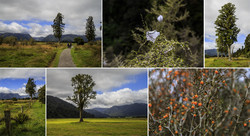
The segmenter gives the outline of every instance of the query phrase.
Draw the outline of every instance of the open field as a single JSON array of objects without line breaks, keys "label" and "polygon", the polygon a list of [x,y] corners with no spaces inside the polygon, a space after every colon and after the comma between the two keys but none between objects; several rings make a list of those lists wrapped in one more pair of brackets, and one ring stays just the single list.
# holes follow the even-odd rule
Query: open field
[{"label": "open field", "polygon": [[[27,114],[29,116],[29,120],[25,122],[23,123],[25,124],[18,124],[14,121],[11,121],[12,130],[11,133],[14,136],[18,135],[19,136],[25,136],[29,135],[44,136],[45,134],[45,104],[41,104],[41,103],[35,100],[32,102],[34,102],[29,110],[29,100],[20,100],[13,102],[12,102],[9,100],[1,100],[0,103],[0,117],[1,119],[4,115],[3,114],[5,109],[9,109],[11,112],[11,117],[14,118],[18,115],[17,114],[21,112],[21,106],[23,106],[23,113]],[[5,130],[5,126],[4,122],[1,122],[0,125],[0,135],[6,135]]]},{"label": "open field", "polygon": [[75,45],[71,51],[71,53],[73,60],[77,67],[100,67],[101,65],[101,45],[90,45],[86,44],[84,45],[76,46]]},{"label": "open field", "polygon": [[64,48],[66,48],[66,45],[59,46],[57,47],[54,45],[48,45],[41,43],[37,43],[39,44],[31,46],[29,45],[21,45],[11,46],[4,44],[0,46],[0,55],[1,53],[0,60],[0,67],[42,67],[57,66],[58,63],[55,58],[57,58],[57,57]]},{"label": "open field", "polygon": [[70,119],[47,119],[47,135],[50,136],[54,136],[58,135],[63,136],[89,136],[87,135],[94,136],[112,135],[116,136],[121,135],[128,136],[126,135],[135,136],[143,136],[147,135],[147,119],[145,118],[90,118],[84,119],[84,123],[79,123],[79,119],[73,118]]},{"label": "open field", "polygon": [[245,58],[241,57],[237,58],[233,58],[232,61],[229,61],[228,58],[222,58],[212,57],[210,58],[205,58],[205,67],[250,67],[250,59]]}]

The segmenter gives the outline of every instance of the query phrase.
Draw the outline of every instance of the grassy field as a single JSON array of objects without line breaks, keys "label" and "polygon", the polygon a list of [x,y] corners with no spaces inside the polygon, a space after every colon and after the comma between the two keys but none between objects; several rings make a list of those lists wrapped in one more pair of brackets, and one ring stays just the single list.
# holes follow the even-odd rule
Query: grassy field
[{"label": "grassy field", "polygon": [[79,123],[79,119],[47,119],[47,135],[50,136],[54,136],[58,135],[63,136],[99,136],[112,135],[116,136],[121,135],[128,136],[146,136],[147,134],[147,119],[145,118],[87,118],[86,120],[85,118],[83,123]]},{"label": "grassy field", "polygon": [[[15,118],[16,115],[21,112],[21,106],[23,106],[23,112],[29,116],[29,120],[27,121],[23,124],[18,124],[14,121],[11,121],[12,129],[12,135],[14,136],[18,135],[19,136],[30,136],[34,135],[39,136],[44,136],[45,134],[45,104],[41,104],[41,103],[37,101],[33,101],[31,108],[29,108],[29,100],[19,100],[15,102],[11,101],[0,101],[0,117],[1,119],[4,115],[3,114],[5,109],[9,109],[11,112],[11,117],[14,118]],[[6,135],[5,127],[4,122],[1,122],[0,127],[0,135]]]},{"label": "grassy field", "polygon": [[213,57],[209,58],[205,58],[205,67],[250,67],[250,59],[245,58],[241,57],[237,58],[233,58],[233,60],[231,61],[228,60],[228,58],[222,58]]},{"label": "grassy field", "polygon": [[84,44],[86,45],[74,46],[74,47],[71,51],[71,53],[73,60],[77,67],[100,67],[101,65],[101,45],[92,45]]},{"label": "grassy field", "polygon": [[42,67],[57,66],[58,63],[55,58],[59,55],[62,50],[62,49],[66,48],[66,45],[59,46],[57,47],[54,45],[46,45],[46,43],[36,43],[38,44],[32,46],[28,45],[22,45],[10,46],[5,44],[1,45],[0,46],[0,67]]}]

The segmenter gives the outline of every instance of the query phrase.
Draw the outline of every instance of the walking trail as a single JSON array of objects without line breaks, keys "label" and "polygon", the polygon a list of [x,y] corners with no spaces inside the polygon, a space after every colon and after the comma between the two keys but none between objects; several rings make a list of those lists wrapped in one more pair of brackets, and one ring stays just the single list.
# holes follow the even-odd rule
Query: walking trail
[{"label": "walking trail", "polygon": [[61,54],[60,57],[58,67],[76,67],[76,66],[73,61],[71,55],[71,49],[69,48],[65,49],[64,49]]}]

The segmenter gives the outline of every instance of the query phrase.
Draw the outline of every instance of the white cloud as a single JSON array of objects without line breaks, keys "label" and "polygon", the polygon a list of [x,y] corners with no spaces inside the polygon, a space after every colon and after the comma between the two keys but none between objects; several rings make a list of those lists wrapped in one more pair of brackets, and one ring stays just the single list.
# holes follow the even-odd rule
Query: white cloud
[{"label": "white cloud", "polygon": [[[75,34],[79,34],[83,35],[85,32],[85,28],[86,20],[89,16],[93,16],[96,27],[96,32],[97,36],[101,35],[99,28],[101,20],[101,0],[70,0],[66,1],[58,0],[21,0],[23,1],[17,0],[1,0],[0,9],[0,20],[4,21],[5,20],[27,20],[25,21],[33,20],[37,27],[29,28],[30,29],[19,27],[16,32],[26,32],[26,31],[31,33],[32,36],[47,36],[48,33],[52,35],[52,30],[50,25],[46,25],[41,27],[36,20],[48,21],[52,22],[56,16],[59,11],[64,15],[65,31],[65,35],[70,33]],[[12,25],[0,23],[0,31],[8,31],[13,32],[14,29],[6,29]],[[35,32],[31,32],[35,28]],[[22,24],[17,24],[20,25]]]},{"label": "white cloud", "polygon": [[[236,22],[237,25],[240,29],[241,30],[238,36],[241,35],[247,36],[250,32],[250,26],[249,21],[250,23],[250,19],[248,16],[250,12],[250,7],[249,9],[250,1],[248,0],[206,0],[205,3],[205,37],[210,40],[214,41],[213,45],[214,44],[215,46],[215,37],[216,39],[215,32],[215,27],[214,23],[216,19],[219,14],[219,10],[220,10],[222,6],[230,2],[236,5],[236,16],[238,19]],[[206,49],[208,49],[212,47],[211,43],[207,43],[206,41],[205,48]],[[241,43],[237,43],[235,44],[240,44]],[[210,46],[210,47],[206,47],[206,46]],[[237,45],[238,48],[239,45]],[[241,45],[243,45],[242,43]]]},{"label": "white cloud", "polygon": [[0,93],[10,93],[10,90],[8,88],[4,87],[0,87]]},{"label": "white cloud", "polygon": [[23,79],[34,78],[36,80],[43,80],[43,79],[45,76],[45,69],[1,69],[0,72],[0,79],[8,78],[12,78]]},{"label": "white cloud", "polygon": [[113,106],[117,106],[130,104],[137,103],[147,103],[147,88],[137,91],[132,91],[132,90],[128,88],[124,88],[114,92],[105,92],[102,94],[98,94],[96,97],[96,99],[91,100],[89,105],[88,108],[109,108]]}]

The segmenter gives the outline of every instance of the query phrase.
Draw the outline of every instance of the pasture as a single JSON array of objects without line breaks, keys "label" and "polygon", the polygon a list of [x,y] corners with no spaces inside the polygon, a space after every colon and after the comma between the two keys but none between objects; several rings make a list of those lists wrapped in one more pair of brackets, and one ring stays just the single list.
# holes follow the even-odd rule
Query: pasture
[{"label": "pasture", "polygon": [[116,136],[121,135],[128,136],[126,135],[137,136],[143,136],[147,135],[147,118],[88,118],[84,118],[84,122],[83,123],[79,123],[79,119],[77,118],[72,118],[68,119],[47,119],[47,135],[50,136],[54,136],[58,135],[63,136],[99,136],[112,135]]},{"label": "pasture", "polygon": [[46,45],[46,43],[39,43],[39,44],[31,46],[29,45],[21,45],[11,46],[4,44],[0,46],[0,55],[1,53],[0,60],[0,67],[44,67],[57,66],[58,62],[54,61],[63,49],[66,48],[66,45],[58,46],[58,47],[54,45]]},{"label": "pasture", "polygon": [[88,45],[88,43],[87,43],[84,45],[74,46],[71,51],[71,53],[73,60],[77,67],[100,67],[101,65],[101,45]]},{"label": "pasture", "polygon": [[209,58],[205,58],[205,67],[250,67],[250,59],[242,57],[236,58],[232,58],[232,61],[229,61],[228,58],[222,58],[213,57]]},{"label": "pasture", "polygon": [[[11,117],[14,118],[16,117],[18,113],[21,113],[21,105],[23,108],[23,113],[29,116],[29,120],[28,120],[22,124],[17,124],[13,119],[11,122],[11,135],[16,136],[16,135],[20,136],[33,135],[40,136],[44,136],[45,134],[45,104],[42,104],[36,100],[33,100],[33,103],[30,109],[29,107],[30,101],[28,100],[20,100],[16,101],[8,100],[0,100],[0,118],[3,118],[4,116],[4,110],[10,110],[11,112]],[[6,123],[2,122],[0,124],[0,135],[6,135],[5,124]]]}]

